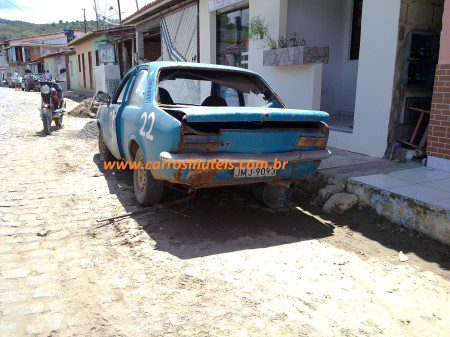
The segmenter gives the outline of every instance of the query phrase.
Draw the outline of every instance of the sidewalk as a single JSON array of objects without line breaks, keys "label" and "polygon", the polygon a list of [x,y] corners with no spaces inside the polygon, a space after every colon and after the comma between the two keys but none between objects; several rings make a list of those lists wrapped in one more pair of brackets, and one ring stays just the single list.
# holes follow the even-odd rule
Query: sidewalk
[{"label": "sidewalk", "polygon": [[384,159],[374,158],[338,149],[331,149],[333,153],[332,157],[324,161],[318,170],[332,182],[346,186],[346,190],[357,195],[360,203],[373,209],[380,215],[387,217],[392,221],[425,234],[444,243],[450,244],[450,173],[421,166],[415,162],[401,163]]}]

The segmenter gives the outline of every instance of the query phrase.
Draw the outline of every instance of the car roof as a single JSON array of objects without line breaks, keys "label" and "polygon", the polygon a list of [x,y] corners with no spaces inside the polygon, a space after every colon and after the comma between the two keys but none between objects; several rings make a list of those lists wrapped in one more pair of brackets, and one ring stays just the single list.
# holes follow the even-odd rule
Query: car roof
[{"label": "car roof", "polygon": [[152,70],[159,71],[160,69],[167,68],[184,68],[191,69],[220,70],[240,72],[259,76],[258,74],[252,71],[243,68],[227,66],[222,65],[210,64],[201,63],[187,62],[160,61],[151,62],[145,64]]}]

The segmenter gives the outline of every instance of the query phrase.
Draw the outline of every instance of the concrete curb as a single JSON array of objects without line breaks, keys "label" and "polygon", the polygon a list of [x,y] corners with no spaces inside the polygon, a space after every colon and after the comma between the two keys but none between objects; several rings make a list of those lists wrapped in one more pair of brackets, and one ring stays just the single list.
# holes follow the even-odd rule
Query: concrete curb
[{"label": "concrete curb", "polygon": [[357,195],[360,206],[369,208],[373,210],[379,215],[384,217],[393,222],[401,225],[409,229],[415,230],[425,235],[450,246],[450,211],[416,200],[368,185],[351,179],[337,178],[332,175],[319,172],[320,178],[337,185],[345,186],[345,191]]}]

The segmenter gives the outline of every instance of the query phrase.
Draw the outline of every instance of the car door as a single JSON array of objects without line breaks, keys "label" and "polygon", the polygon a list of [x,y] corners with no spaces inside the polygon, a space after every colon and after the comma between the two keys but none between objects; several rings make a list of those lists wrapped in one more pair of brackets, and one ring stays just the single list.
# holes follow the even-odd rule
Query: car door
[{"label": "car door", "polygon": [[[122,151],[129,141],[130,134],[143,147],[145,148],[146,140],[152,140],[151,130],[154,119],[151,113],[144,112],[143,108],[145,101],[145,97],[148,81],[148,70],[147,66],[142,66],[137,68],[127,96],[126,102],[123,109],[120,113],[120,118],[121,124],[118,129],[120,130],[119,147]],[[121,152],[125,155],[125,150]]]},{"label": "car door", "polygon": [[110,150],[113,155],[117,158],[121,158],[121,154],[119,149],[117,133],[117,117],[121,108],[122,110],[125,103],[133,73],[129,73],[124,79],[115,94],[107,108],[105,116],[105,125],[103,125],[102,131],[105,143]]}]

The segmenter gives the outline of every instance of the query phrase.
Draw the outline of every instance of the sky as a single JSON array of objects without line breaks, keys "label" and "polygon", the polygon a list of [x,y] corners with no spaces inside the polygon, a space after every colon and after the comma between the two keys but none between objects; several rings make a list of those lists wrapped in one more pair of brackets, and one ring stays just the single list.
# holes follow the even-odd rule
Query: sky
[{"label": "sky", "polygon": [[[11,20],[17,20],[35,23],[46,23],[59,22],[60,20],[67,21],[83,21],[83,8],[86,8],[86,20],[95,20],[94,0],[0,0],[0,18]],[[118,19],[117,0],[96,0],[99,12],[103,15],[104,13],[112,19]],[[136,0],[120,0],[122,19],[132,14],[136,11]],[[140,8],[154,0],[137,0]],[[113,9],[109,10],[112,5]]]}]

